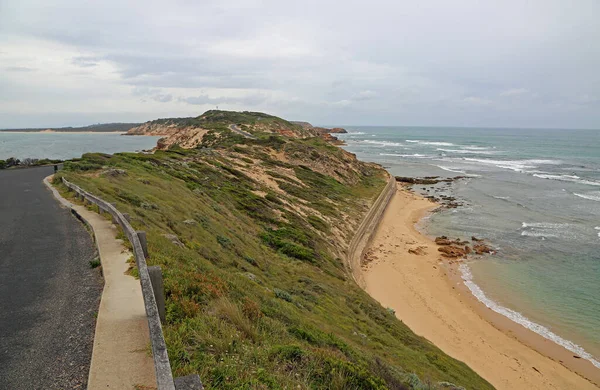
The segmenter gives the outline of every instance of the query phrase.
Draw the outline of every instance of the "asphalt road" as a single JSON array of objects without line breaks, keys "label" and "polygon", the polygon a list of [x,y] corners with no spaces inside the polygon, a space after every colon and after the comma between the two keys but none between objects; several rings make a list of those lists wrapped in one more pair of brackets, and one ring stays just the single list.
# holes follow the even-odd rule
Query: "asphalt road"
[{"label": "asphalt road", "polygon": [[247,132],[240,129],[234,124],[233,124],[229,126],[229,129],[247,138],[253,139],[257,139],[253,135]]},{"label": "asphalt road", "polygon": [[103,283],[99,269],[91,269],[88,262],[96,256],[95,246],[90,235],[79,221],[75,219],[67,209],[61,208],[51,193],[42,182],[43,178],[53,173],[52,167],[0,171],[0,389],[86,389],[97,312]]}]

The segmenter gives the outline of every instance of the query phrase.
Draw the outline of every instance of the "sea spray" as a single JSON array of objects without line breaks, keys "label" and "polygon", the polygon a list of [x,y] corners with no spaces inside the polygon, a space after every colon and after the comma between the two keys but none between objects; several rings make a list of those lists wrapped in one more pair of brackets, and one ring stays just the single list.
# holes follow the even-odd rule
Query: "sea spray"
[{"label": "sea spray", "polygon": [[487,307],[497,313],[500,314],[551,341],[559,345],[585,359],[591,362],[595,367],[600,368],[600,362],[578,345],[557,335],[544,326],[531,321],[520,313],[500,305],[486,296],[482,289],[474,282],[472,274],[467,264],[463,263],[459,267],[464,284],[477,299]]}]

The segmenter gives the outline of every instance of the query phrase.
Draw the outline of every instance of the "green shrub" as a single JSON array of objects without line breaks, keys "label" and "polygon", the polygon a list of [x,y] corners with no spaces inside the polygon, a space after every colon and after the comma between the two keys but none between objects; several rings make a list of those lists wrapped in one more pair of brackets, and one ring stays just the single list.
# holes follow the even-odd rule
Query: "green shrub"
[{"label": "green shrub", "polygon": [[283,290],[277,289],[279,288],[274,288],[273,290],[275,294],[276,297],[284,300],[290,302],[292,302],[293,298],[292,297],[289,293]]}]

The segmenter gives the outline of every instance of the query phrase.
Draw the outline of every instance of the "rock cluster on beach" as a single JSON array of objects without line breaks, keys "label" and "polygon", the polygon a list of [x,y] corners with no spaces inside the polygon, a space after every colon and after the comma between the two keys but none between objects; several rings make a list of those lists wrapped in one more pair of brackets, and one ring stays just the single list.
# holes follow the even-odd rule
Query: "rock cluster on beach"
[{"label": "rock cluster on beach", "polygon": [[423,187],[421,188],[423,192],[423,196],[431,201],[440,205],[445,208],[456,208],[463,205],[463,203],[459,202],[455,197],[443,194],[433,195],[425,195],[424,192],[429,193],[430,191],[437,192],[445,191],[440,187],[435,186],[444,182],[447,186],[455,181],[466,178],[466,176],[457,176],[449,178],[443,178],[438,176],[416,177],[409,177],[395,176],[396,181],[408,185],[430,185],[432,188]]},{"label": "rock cluster on beach", "polygon": [[439,176],[417,177],[409,177],[395,176],[396,181],[411,184],[425,184],[427,185],[436,184],[444,182],[449,183],[461,179],[465,178],[465,176],[457,176],[450,178],[440,178]]},{"label": "rock cluster on beach", "polygon": [[462,241],[459,239],[452,240],[445,236],[440,236],[435,238],[435,243],[439,246],[438,251],[441,252],[443,257],[454,259],[463,258],[473,253],[477,255],[492,254],[496,251],[490,246],[484,243],[482,239],[472,237],[473,244],[469,247],[469,241]]}]

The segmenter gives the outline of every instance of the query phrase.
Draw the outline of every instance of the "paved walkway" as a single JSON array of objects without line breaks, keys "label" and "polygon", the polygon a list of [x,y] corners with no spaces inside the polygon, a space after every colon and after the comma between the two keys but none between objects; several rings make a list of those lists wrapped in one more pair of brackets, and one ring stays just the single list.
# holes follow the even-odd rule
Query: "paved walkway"
[{"label": "paved walkway", "polygon": [[61,208],[41,180],[53,172],[52,166],[27,169],[5,170],[0,171],[0,388],[13,390],[28,389],[85,389],[88,377],[96,316],[102,285],[102,279],[99,272],[90,268],[89,261],[96,256],[93,241],[83,225],[72,216],[68,209]]},{"label": "paved walkway", "polygon": [[71,205],[92,227],[100,255],[105,283],[98,315],[88,387],[89,390],[104,389],[152,389],[156,387],[154,365],[149,346],[149,333],[140,282],[133,277],[125,274],[129,267],[127,261],[133,253],[124,248],[122,240],[116,239],[117,229],[110,221],[83,206]]},{"label": "paved walkway", "polygon": [[229,128],[230,130],[245,137],[246,138],[252,139],[256,139],[256,137],[249,133],[240,129],[237,125],[233,124],[229,126]]}]

